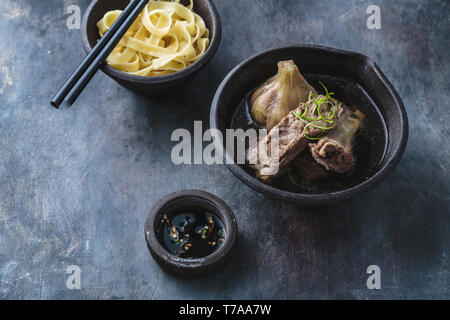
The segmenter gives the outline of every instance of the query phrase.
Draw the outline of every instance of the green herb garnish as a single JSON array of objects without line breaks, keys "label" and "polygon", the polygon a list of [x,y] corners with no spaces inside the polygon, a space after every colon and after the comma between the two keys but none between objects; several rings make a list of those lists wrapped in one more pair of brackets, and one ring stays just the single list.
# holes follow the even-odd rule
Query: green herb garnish
[{"label": "green herb garnish", "polygon": [[[331,96],[335,94],[333,92],[329,92],[328,90],[322,82],[319,82],[324,89],[326,94],[325,94],[324,98],[313,100],[319,96],[310,92],[308,96],[308,102],[304,104],[305,108],[303,112],[299,111],[294,114],[297,118],[306,123],[303,129],[303,133],[306,138],[310,140],[317,140],[321,139],[325,132],[332,129],[336,127],[337,123],[337,116],[336,116],[338,101]],[[308,126],[309,127],[315,128],[323,130],[317,137],[310,137],[307,133]],[[313,104],[312,108],[308,109],[309,104]],[[318,117],[311,117],[315,115],[316,113]],[[324,115],[328,112],[331,115]]]}]

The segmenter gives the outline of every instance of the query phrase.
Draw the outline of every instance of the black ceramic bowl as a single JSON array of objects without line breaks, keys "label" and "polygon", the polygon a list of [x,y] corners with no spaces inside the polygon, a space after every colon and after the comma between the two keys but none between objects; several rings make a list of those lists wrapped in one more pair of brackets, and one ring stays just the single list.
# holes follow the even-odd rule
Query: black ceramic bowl
[{"label": "black ceramic bowl", "polygon": [[[223,152],[228,167],[238,178],[251,187],[260,192],[271,197],[297,203],[308,206],[315,205],[326,205],[351,198],[374,187],[389,175],[394,169],[400,160],[406,146],[408,134],[408,121],[404,106],[397,92],[372,59],[362,54],[319,46],[304,45],[275,49],[256,55],[241,63],[232,70],[222,82],[215,95],[212,105],[210,117],[211,128],[219,129],[223,136],[226,129],[230,129],[233,115],[241,101],[246,95],[276,73],[276,65],[279,60],[293,60],[308,81],[311,75],[319,77],[323,76],[340,78],[346,80],[346,85],[350,84],[351,88],[344,89],[359,91],[363,89],[376,106],[383,121],[386,129],[386,140],[384,156],[373,173],[362,181],[350,187],[326,193],[295,193],[276,188],[262,182],[251,175],[243,166],[237,165],[227,152]],[[225,149],[224,141],[215,138],[217,148]],[[337,81],[337,86],[328,88],[337,93],[341,90]]]},{"label": "black ceramic bowl", "polygon": [[[196,0],[194,3],[194,11],[204,19],[206,25],[210,31],[210,44],[203,57],[196,62],[185,69],[175,73],[168,75],[153,77],[147,77],[131,75],[117,70],[104,63],[101,70],[125,88],[144,95],[154,95],[167,93],[169,89],[183,85],[191,77],[209,62],[217,50],[221,37],[221,25],[220,18],[214,5],[210,0]],[[105,13],[111,10],[123,10],[129,2],[129,0],[93,0],[87,9],[83,18],[81,30],[83,45],[86,52],[90,52],[97,42],[99,38],[98,30],[96,25],[98,21],[102,19]],[[188,0],[181,3],[187,4]]]},{"label": "black ceramic bowl", "polygon": [[[192,277],[205,275],[217,271],[226,261],[229,256],[237,235],[237,225],[235,217],[231,209],[224,201],[209,193],[198,190],[185,190],[170,194],[165,197],[156,203],[149,213],[145,223],[145,237],[149,251],[158,264],[167,271],[176,275],[184,277]],[[157,235],[157,229],[165,213],[170,219],[172,214],[185,210],[189,211],[193,208],[197,208],[212,213],[220,219],[226,233],[225,239],[219,248],[211,254],[203,258],[187,259],[181,258],[169,252],[161,243]]]}]

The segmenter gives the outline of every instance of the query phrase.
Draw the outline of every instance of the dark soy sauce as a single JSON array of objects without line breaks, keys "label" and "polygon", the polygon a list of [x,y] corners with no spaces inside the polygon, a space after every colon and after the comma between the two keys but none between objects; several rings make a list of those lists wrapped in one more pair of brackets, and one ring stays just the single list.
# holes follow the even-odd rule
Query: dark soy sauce
[{"label": "dark soy sauce", "polygon": [[162,214],[160,222],[156,231],[157,237],[162,246],[169,252],[174,255],[181,258],[190,259],[203,258],[213,253],[221,246],[225,239],[226,235],[225,229],[222,220],[212,213],[199,208],[188,208],[187,210],[177,211]]},{"label": "dark soy sauce", "polygon": [[[316,181],[312,181],[312,185],[305,187],[293,182],[292,177],[294,167],[292,166],[281,176],[274,181],[271,185],[277,188],[287,191],[297,193],[318,193],[339,191],[356,185],[367,179],[376,172],[385,155],[387,147],[387,130],[382,116],[378,108],[362,87],[353,81],[347,79],[329,76],[305,74],[305,79],[320,93],[324,94],[323,89],[319,82],[322,82],[330,92],[334,92],[333,97],[351,108],[356,107],[366,116],[362,125],[355,137],[354,146],[353,150],[356,160],[355,165],[352,170],[344,174],[328,173],[327,176]],[[244,97],[236,110],[231,121],[230,128],[235,129],[240,128],[244,130],[252,128],[257,130],[261,128],[258,124],[254,123],[249,113],[248,100],[254,89],[248,95]],[[250,174],[254,176],[254,171],[248,166],[244,165],[243,168]],[[302,152],[302,155],[309,152],[309,147]]]}]

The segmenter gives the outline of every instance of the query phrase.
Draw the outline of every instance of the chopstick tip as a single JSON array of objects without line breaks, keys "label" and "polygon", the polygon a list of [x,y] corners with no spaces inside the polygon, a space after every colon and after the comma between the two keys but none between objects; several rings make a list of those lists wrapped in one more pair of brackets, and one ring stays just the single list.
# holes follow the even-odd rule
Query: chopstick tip
[{"label": "chopstick tip", "polygon": [[61,110],[59,109],[64,109],[69,107],[73,104],[66,99],[59,103],[58,102],[51,100],[53,101],[50,101],[51,106],[52,106],[56,109]]},{"label": "chopstick tip", "polygon": [[59,109],[60,105],[54,101],[50,101],[51,106],[52,106],[57,109]]}]

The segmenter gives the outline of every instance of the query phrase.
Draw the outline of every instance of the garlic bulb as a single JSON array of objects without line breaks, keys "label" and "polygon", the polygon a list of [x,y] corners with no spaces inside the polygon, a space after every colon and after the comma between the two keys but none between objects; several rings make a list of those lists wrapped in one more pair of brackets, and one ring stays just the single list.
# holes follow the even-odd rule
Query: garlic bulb
[{"label": "garlic bulb", "polygon": [[254,121],[263,126],[269,131],[277,124],[292,110],[298,107],[300,103],[307,101],[310,92],[316,93],[313,87],[304,79],[299,70],[292,60],[278,62],[278,73],[273,77],[268,80],[252,94],[249,101],[250,111]]}]

